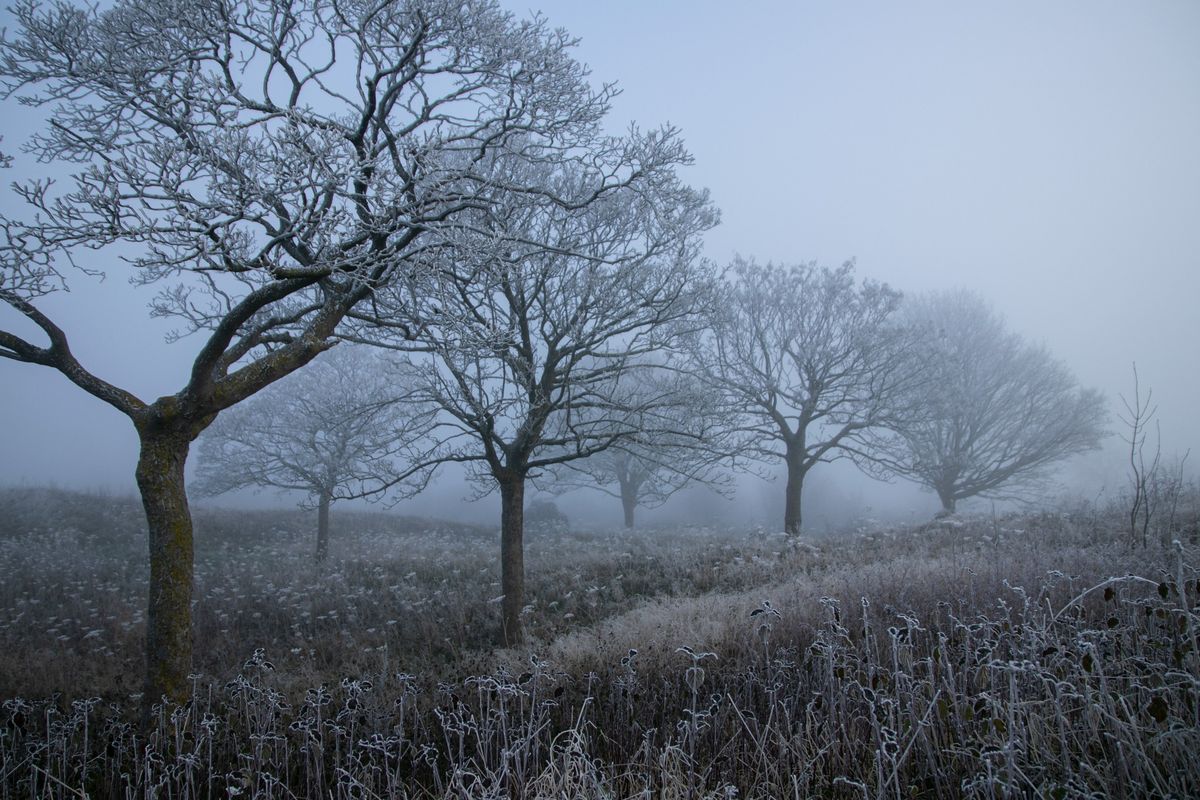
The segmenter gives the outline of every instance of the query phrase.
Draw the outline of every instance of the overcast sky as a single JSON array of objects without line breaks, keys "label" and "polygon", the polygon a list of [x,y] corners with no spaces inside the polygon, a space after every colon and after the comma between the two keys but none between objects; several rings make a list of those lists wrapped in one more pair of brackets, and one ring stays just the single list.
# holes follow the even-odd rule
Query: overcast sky
[{"label": "overcast sky", "polygon": [[[1131,388],[1130,364],[1135,361],[1159,401],[1165,450],[1200,449],[1194,408],[1200,384],[1200,2],[753,2],[734,7],[727,2],[564,2],[504,3],[519,15],[538,11],[582,39],[576,55],[591,66],[594,81],[617,81],[624,91],[614,106],[612,125],[679,126],[696,160],[687,180],[710,189],[724,221],[707,239],[707,255],[722,263],[737,253],[778,262],[817,260],[830,266],[854,257],[862,274],[887,281],[907,292],[965,286],[991,299],[1015,330],[1044,345],[1112,399]],[[131,488],[136,445],[129,421],[43,368],[0,361],[0,482]],[[45,302],[72,336],[76,353],[95,371],[149,396],[179,389],[196,343],[161,344],[163,328],[145,319],[146,294],[133,291],[118,266],[101,287],[77,277],[74,295]],[[5,150],[25,135],[19,118],[6,109]],[[1112,453],[1093,473],[1109,481],[1117,466]]]}]

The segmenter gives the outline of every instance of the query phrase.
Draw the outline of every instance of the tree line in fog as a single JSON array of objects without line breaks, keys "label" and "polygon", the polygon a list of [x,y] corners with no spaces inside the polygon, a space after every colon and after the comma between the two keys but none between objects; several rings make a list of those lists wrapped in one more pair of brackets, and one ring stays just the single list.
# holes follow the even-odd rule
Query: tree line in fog
[{"label": "tree line in fog", "polygon": [[[326,546],[328,504],[338,498],[417,492],[444,463],[462,464],[481,489],[501,496],[502,639],[521,639],[524,498],[528,485],[596,484],[620,496],[628,515],[694,481],[720,483],[728,471],[765,463],[787,467],[785,530],[800,533],[802,482],[814,466],[843,456],[876,473],[909,477],[936,491],[947,511],[968,496],[1016,493],[1056,459],[1096,446],[1104,419],[1103,403],[1044,350],[1021,341],[977,296],[950,293],[906,300],[888,285],[856,279],[852,266],[712,264],[701,257],[703,234],[719,221],[711,199],[678,176],[691,159],[674,127],[606,132],[603,123],[616,89],[591,84],[566,32],[503,12],[493,0],[344,2],[122,0],[106,8],[18,3],[12,32],[0,42],[0,76],[7,100],[39,108],[46,124],[23,145],[28,156],[72,171],[68,179],[28,178],[12,188],[24,210],[0,217],[0,299],[24,321],[0,331],[0,356],[53,369],[129,418],[141,442],[136,476],[150,532],[145,703],[187,697],[192,647],[193,530],[183,472],[193,442],[202,439],[202,488],[214,492],[249,483],[307,491],[320,511],[319,554]],[[173,320],[191,349],[188,378],[174,394],[144,398],[90,370],[74,353],[67,328],[48,313],[43,299],[65,289],[72,273],[100,274],[117,261],[156,293],[151,313]],[[113,338],[104,347],[136,355],[138,343]]]}]

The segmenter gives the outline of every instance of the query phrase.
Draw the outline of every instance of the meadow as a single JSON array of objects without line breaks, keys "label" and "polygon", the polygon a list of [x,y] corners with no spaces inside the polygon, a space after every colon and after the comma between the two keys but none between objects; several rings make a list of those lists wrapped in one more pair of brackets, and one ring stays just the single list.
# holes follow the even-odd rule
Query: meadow
[{"label": "meadow", "polygon": [[194,696],[184,707],[160,709],[148,729],[138,725],[145,584],[145,534],[136,500],[49,490],[0,490],[0,800],[19,797],[92,798],[709,798],[1200,797],[1200,548],[1191,530],[1134,547],[1117,512],[1095,510],[960,519],[916,527],[866,526],[843,536],[796,542],[772,530],[697,528],[641,531],[532,530],[527,533],[527,646],[498,650],[498,549],[495,531],[388,514],[335,511],[331,560],[320,570],[312,564],[313,519],[304,513],[197,510]]}]

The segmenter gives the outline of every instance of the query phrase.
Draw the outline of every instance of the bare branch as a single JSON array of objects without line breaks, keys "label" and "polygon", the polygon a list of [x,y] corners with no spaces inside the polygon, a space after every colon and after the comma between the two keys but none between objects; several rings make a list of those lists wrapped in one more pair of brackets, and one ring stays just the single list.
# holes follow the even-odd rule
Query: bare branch
[{"label": "bare branch", "polygon": [[144,411],[146,404],[131,393],[101,379],[84,368],[71,352],[66,335],[59,327],[31,303],[6,290],[0,290],[0,298],[33,322],[46,334],[50,341],[49,348],[39,348],[8,332],[0,331],[0,356],[24,362],[38,364],[56,369],[81,388],[132,418]]}]

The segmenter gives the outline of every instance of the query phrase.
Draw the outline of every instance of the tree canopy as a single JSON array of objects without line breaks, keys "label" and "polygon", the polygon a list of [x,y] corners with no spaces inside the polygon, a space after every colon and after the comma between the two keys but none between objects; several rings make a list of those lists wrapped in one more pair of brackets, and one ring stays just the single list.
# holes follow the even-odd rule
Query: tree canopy
[{"label": "tree canopy", "polygon": [[812,264],[764,265],[740,259],[735,261],[713,307],[709,331],[700,339],[694,353],[694,367],[699,377],[722,392],[727,412],[744,438],[743,453],[767,462],[782,461],[787,468],[785,531],[800,533],[803,478],[816,464],[848,456],[863,457],[867,432],[893,418],[901,390],[913,380],[910,362],[903,357],[910,339],[894,322],[901,294],[885,284],[867,280],[856,282],[852,262],[833,270]]},{"label": "tree canopy", "polygon": [[[508,642],[520,640],[523,581],[522,512],[526,479],[542,470],[603,452],[650,426],[657,401],[625,391],[634,370],[646,357],[678,349],[683,336],[695,330],[711,279],[709,268],[698,258],[699,235],[717,221],[706,194],[685,186],[674,172],[689,159],[672,132],[650,135],[643,146],[675,154],[672,161],[641,170],[626,186],[579,208],[565,208],[510,195],[494,197],[487,210],[470,215],[475,224],[453,248],[427,252],[423,270],[378,303],[393,321],[390,329],[366,328],[363,334],[382,346],[410,352],[408,373],[413,401],[439,408],[430,463],[462,463],[485,491],[501,490],[504,635]],[[557,194],[587,180],[579,170],[538,170],[548,193]],[[499,159],[497,171],[530,169]]]},{"label": "tree canopy", "polygon": [[936,492],[946,512],[955,511],[958,502],[972,497],[1015,498],[1026,494],[1044,480],[1047,467],[1068,457],[1098,447],[1108,415],[1101,393],[1081,387],[1066,366],[1040,347],[1007,330],[1001,317],[978,295],[960,291],[929,294],[908,300],[904,315],[923,334],[913,355],[924,376],[907,394],[908,413],[897,417],[889,426],[890,434],[875,441],[876,463],[892,473],[906,476]]}]

